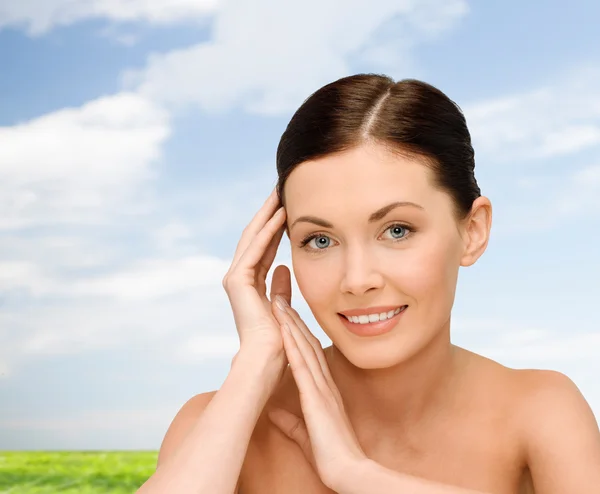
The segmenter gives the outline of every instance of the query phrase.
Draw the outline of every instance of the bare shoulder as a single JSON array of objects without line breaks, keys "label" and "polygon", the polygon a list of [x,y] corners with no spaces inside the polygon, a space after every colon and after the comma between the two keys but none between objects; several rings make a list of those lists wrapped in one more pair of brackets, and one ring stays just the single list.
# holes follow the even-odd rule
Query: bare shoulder
[{"label": "bare shoulder", "polygon": [[528,429],[533,425],[571,416],[592,423],[597,427],[597,423],[591,408],[574,382],[567,376],[560,372],[549,370],[526,369],[520,370],[511,369],[519,401],[518,410],[523,423]]},{"label": "bare shoulder", "polygon": [[598,424],[590,406],[575,383],[563,373],[551,370],[527,369],[516,369],[508,367],[486,357],[467,351],[473,372],[482,385],[489,389],[491,393],[502,395],[510,406],[511,413],[524,430],[535,435],[538,430],[542,431],[551,426],[559,426],[562,421],[569,420],[586,425],[588,429],[598,431]]},{"label": "bare shoulder", "polygon": [[157,467],[166,461],[179,446],[191,428],[217,392],[217,390],[198,394],[189,399],[180,409],[172,421],[166,433],[161,445],[157,463]]},{"label": "bare shoulder", "polygon": [[577,407],[580,412],[593,417],[591,410],[577,386],[569,377],[557,371],[533,369],[517,369],[505,366],[496,361],[482,355],[460,348],[461,356],[469,371],[470,377],[495,394],[500,393],[508,398],[513,413],[518,411],[526,421],[533,415],[539,421],[538,412],[549,407],[568,408]]},{"label": "bare shoulder", "polygon": [[568,377],[560,372],[545,370],[514,370],[515,388],[518,393],[514,408],[527,457],[527,461],[537,491],[550,494],[566,492],[595,493],[600,481],[600,432],[597,420],[590,406],[574,382]]},{"label": "bare shoulder", "polygon": [[577,386],[567,375],[556,371],[531,369],[514,369],[477,354],[468,351],[463,353],[466,364],[468,387],[485,406],[485,410],[503,414],[508,420],[504,429],[517,443],[513,449],[518,452],[519,462],[527,473],[530,486],[528,492],[533,492],[533,484],[536,493],[551,494],[577,493],[582,494],[597,494],[600,483],[600,432],[598,422],[590,406]]}]

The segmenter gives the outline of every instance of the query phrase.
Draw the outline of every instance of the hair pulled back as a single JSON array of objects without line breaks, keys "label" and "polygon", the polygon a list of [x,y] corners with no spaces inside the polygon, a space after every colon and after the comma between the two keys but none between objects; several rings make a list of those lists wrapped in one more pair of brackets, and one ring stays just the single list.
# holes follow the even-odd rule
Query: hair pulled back
[{"label": "hair pulled back", "polygon": [[453,201],[456,217],[463,220],[470,212],[473,201],[482,194],[474,176],[474,152],[465,118],[459,106],[438,89],[427,83],[413,79],[407,79],[396,82],[386,75],[372,74],[358,74],[339,79],[322,87],[307,98],[292,117],[281,138],[277,149],[276,160],[278,176],[277,190],[283,204],[285,200],[283,193],[285,182],[295,167],[306,161],[313,160],[369,143],[384,145],[389,151],[409,158],[420,157],[433,173],[434,186],[448,193]]}]

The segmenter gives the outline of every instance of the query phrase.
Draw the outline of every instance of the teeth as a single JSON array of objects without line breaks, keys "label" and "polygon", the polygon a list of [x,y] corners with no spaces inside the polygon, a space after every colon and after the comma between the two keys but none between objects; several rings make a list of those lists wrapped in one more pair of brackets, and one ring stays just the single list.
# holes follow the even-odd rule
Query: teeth
[{"label": "teeth", "polygon": [[405,306],[402,306],[402,308],[397,308],[386,313],[375,314],[356,316],[344,316],[351,322],[361,324],[366,324],[374,322],[381,321],[388,319],[399,313]]}]

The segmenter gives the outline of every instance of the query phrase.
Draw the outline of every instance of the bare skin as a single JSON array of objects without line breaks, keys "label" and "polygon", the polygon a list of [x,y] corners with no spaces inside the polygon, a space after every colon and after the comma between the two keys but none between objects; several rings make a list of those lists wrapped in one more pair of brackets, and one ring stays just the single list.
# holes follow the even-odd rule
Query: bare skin
[{"label": "bare skin", "polygon": [[[429,494],[462,494],[468,492],[495,494],[598,494],[600,483],[600,430],[591,409],[571,380],[553,371],[513,370],[450,343],[450,321],[459,268],[473,265],[486,249],[491,227],[491,204],[486,197],[477,198],[467,218],[457,222],[449,194],[432,186],[432,177],[422,162],[390,154],[378,146],[368,145],[297,166],[285,184],[286,229],[292,246],[292,259],[297,283],[316,320],[333,342],[324,352],[330,373],[341,395],[346,414],[366,456],[386,469],[439,483],[418,491]],[[144,494],[163,492],[161,486],[184,476],[178,492],[207,492],[193,483],[194,473],[201,466],[202,486],[212,486],[211,477],[220,480],[218,493],[331,493],[333,482],[325,482],[300,446],[266,416],[276,406],[303,418],[298,384],[281,356],[282,347],[269,324],[242,324],[240,299],[236,302],[241,348],[231,372],[221,390],[198,395],[187,402],[173,422],[162,445],[156,479],[150,479]],[[340,320],[339,311],[385,305],[409,306],[393,330],[380,336],[360,337],[351,333]],[[234,444],[233,429],[245,432],[247,450],[232,460],[225,449],[203,452],[201,443],[219,445],[218,432]],[[283,293],[289,302],[291,293],[285,267],[276,269],[271,293]],[[374,211],[396,200],[417,204],[398,206],[372,222],[366,221]],[[343,492],[372,492],[359,486],[360,474],[347,470],[357,489]],[[269,247],[271,254],[261,268],[264,278],[276,249],[277,238]],[[404,234],[396,239],[387,233],[396,225],[405,225]],[[244,307],[245,314],[259,314],[258,305]],[[243,392],[249,399],[236,402],[236,395]],[[273,351],[261,353],[266,341]],[[261,386],[253,395],[246,387]],[[333,226],[315,225],[324,220]],[[189,458],[190,468],[180,466]]]},{"label": "bare skin", "polygon": [[[418,424],[407,425],[406,430],[385,431],[375,422],[352,423],[368,456],[391,469],[450,485],[496,494],[532,494],[559,493],[547,484],[555,475],[551,470],[541,467],[535,479],[538,489],[534,489],[530,466],[544,454],[538,451],[537,458],[532,456],[542,441],[526,433],[554,426],[551,419],[544,421],[545,406],[577,407],[572,412],[594,433],[594,417],[584,405],[583,398],[567,403],[561,403],[561,394],[569,395],[572,391],[565,377],[550,371],[509,369],[493,361],[458,347],[453,347],[458,365],[454,396],[445,398]],[[282,407],[297,415],[302,415],[297,388],[289,368],[259,418],[250,441],[239,480],[239,494],[270,492],[279,493],[334,493],[321,480],[296,444],[285,436],[265,416],[272,407]],[[215,395],[215,391],[199,395],[191,400],[190,416],[201,415],[206,400]],[[578,432],[572,427],[560,433],[555,447],[570,447],[567,435]],[[596,493],[593,481],[589,476],[581,478],[582,492]],[[549,394],[537,403],[530,396],[536,392]],[[335,349],[329,346],[325,352],[330,364]],[[598,439],[590,434],[589,453],[595,454],[593,441]],[[586,473],[587,461],[596,461],[582,458],[581,473]]]},{"label": "bare skin", "polygon": [[[369,401],[362,402],[363,412],[357,411],[352,423],[365,452],[371,458],[390,469],[447,484],[496,494],[528,494],[533,492],[525,455],[523,439],[519,434],[519,418],[514,409],[514,404],[522,400],[523,387],[522,382],[528,372],[530,380],[536,380],[535,371],[514,371],[460,348],[454,347],[457,368],[451,384],[429,409],[387,428],[363,415],[360,419],[359,413],[368,414]],[[323,484],[297,446],[272,425],[266,416],[267,407],[253,434],[242,472],[240,484],[242,494],[250,494],[264,492],[300,493],[304,492],[327,493],[334,492]],[[297,415],[302,415],[296,384],[288,371],[267,406],[282,407]],[[328,346],[326,353],[329,363],[334,356],[335,349]]]}]

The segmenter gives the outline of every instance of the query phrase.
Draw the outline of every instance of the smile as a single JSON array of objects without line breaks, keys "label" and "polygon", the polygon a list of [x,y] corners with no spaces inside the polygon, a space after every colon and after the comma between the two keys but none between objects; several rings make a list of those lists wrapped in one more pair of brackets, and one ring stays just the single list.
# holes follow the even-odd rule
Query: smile
[{"label": "smile", "polygon": [[346,318],[349,322],[357,324],[367,324],[371,323],[385,320],[390,319],[404,310],[408,306],[404,305],[388,312],[383,312],[378,314],[374,314],[355,316],[346,316],[342,314],[341,315]]},{"label": "smile", "polygon": [[[380,314],[365,315],[357,316],[350,316],[350,320],[345,316],[338,313],[338,316],[346,328],[352,333],[358,336],[364,337],[381,335],[390,331],[396,327],[408,307],[406,305],[389,312],[392,313],[391,317],[388,317],[389,313],[385,313],[385,318],[380,319]],[[376,316],[377,320],[370,321],[371,317],[374,320]],[[368,322],[362,322],[366,320]],[[353,322],[357,320],[359,322]]]}]

